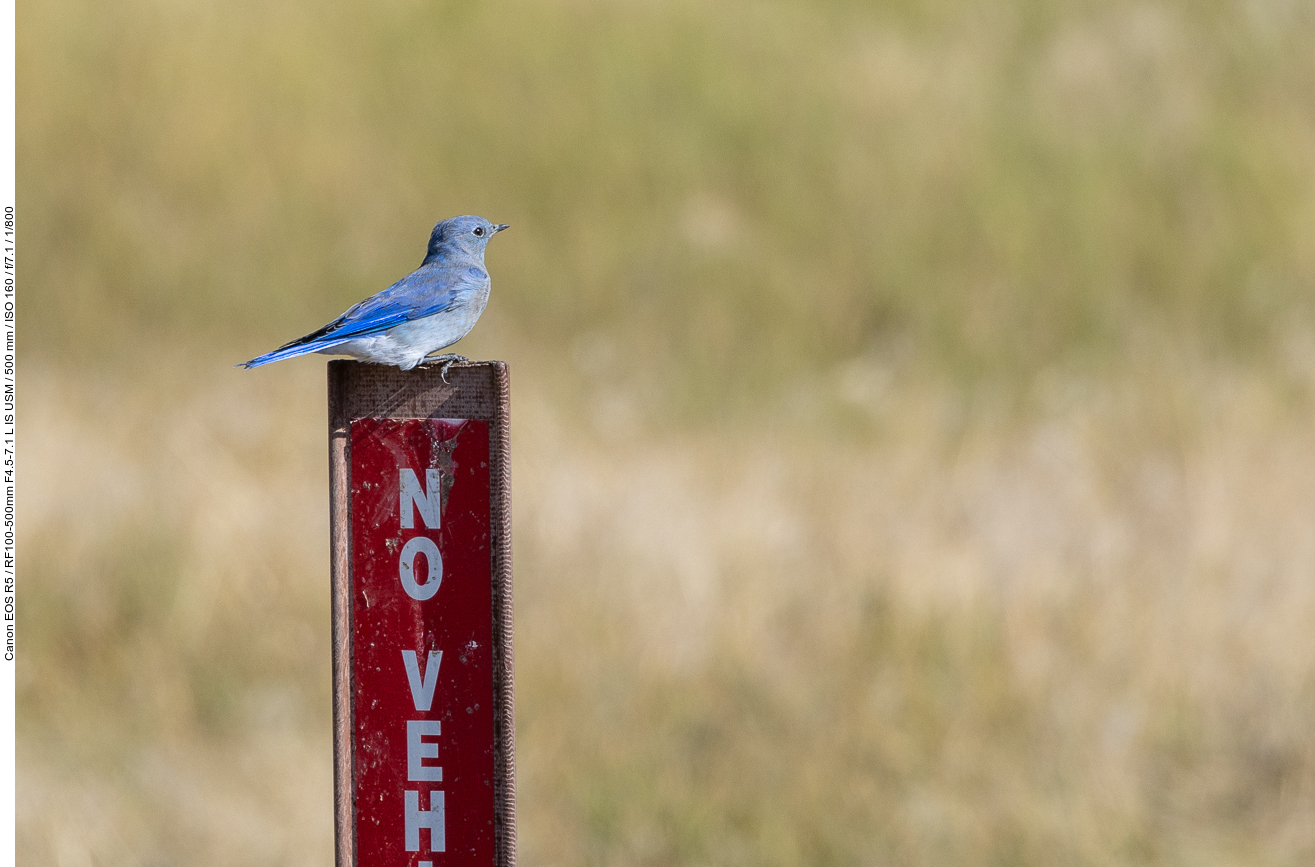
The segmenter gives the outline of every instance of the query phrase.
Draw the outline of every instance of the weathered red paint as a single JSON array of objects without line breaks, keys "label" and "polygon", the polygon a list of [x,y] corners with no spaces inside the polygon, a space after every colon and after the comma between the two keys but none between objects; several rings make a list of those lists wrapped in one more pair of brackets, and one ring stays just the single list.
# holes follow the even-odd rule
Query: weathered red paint
[{"label": "weathered red paint", "polygon": [[[361,865],[494,864],[494,746],[489,423],[481,420],[435,420],[356,419],[351,422],[350,481],[352,588],[351,606],[355,863]],[[423,483],[427,469],[439,469],[443,490],[440,528],[431,531],[416,513],[413,528],[403,529],[399,505],[399,470],[412,468]],[[420,602],[406,593],[399,577],[399,557],[408,540],[424,534],[436,542],[444,571],[436,594]],[[428,808],[431,791],[445,792],[445,851],[430,851],[428,833],[420,833],[420,851],[406,852],[404,791],[419,790],[421,810]],[[424,764],[442,767],[442,782],[408,781],[407,721],[439,720],[438,757]],[[428,713],[416,709],[402,651],[415,651],[423,668],[430,650],[443,651],[432,705]]]}]

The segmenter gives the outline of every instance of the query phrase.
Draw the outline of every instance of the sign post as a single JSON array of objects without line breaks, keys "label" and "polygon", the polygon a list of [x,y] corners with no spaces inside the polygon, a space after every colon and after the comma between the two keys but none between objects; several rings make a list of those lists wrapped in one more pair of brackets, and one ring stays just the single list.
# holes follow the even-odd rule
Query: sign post
[{"label": "sign post", "polygon": [[329,377],[336,867],[440,867],[459,864],[515,867],[514,735],[509,462],[509,378],[504,362],[481,362],[450,367],[445,382],[437,367],[406,370],[351,361],[331,361]]}]

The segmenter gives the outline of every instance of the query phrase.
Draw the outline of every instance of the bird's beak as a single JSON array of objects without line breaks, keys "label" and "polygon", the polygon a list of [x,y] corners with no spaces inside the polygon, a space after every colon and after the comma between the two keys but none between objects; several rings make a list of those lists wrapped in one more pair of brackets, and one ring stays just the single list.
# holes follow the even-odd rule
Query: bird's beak
[{"label": "bird's beak", "polygon": [[493,230],[492,234],[495,234],[509,228],[509,224],[500,224],[492,226]]}]

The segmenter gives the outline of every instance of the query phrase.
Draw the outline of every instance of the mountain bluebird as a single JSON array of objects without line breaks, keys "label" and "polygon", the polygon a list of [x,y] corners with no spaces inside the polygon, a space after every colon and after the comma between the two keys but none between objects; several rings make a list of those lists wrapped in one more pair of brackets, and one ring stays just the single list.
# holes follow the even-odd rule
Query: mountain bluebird
[{"label": "mountain bluebird", "polygon": [[[457,216],[436,224],[431,235],[426,256],[419,268],[381,292],[353,306],[334,321],[316,331],[238,366],[249,368],[310,353],[340,354],[379,364],[395,365],[404,370],[412,369],[433,353],[452,345],[470,332],[486,305],[492,284],[484,262],[484,251],[491,236],[507,228],[477,216]],[[448,354],[431,359],[443,362],[441,373],[445,379],[447,370],[454,361],[467,361],[463,356]]]}]

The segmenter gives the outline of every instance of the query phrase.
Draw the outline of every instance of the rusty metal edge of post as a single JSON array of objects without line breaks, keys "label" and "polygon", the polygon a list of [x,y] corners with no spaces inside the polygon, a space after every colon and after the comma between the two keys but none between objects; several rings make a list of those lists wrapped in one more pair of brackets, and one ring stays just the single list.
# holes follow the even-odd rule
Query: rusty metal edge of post
[{"label": "rusty metal edge of post", "polygon": [[515,708],[514,697],[513,584],[511,535],[510,398],[509,367],[504,361],[493,364],[494,385],[496,393],[495,416],[490,427],[491,481],[495,494],[491,499],[491,523],[497,536],[491,552],[493,583],[495,654],[494,682],[498,726],[495,735],[495,784],[500,784],[501,791],[495,791],[495,838],[498,844],[495,859],[500,867],[515,867],[517,858],[516,821]]},{"label": "rusty metal edge of post", "polygon": [[[354,361],[336,360],[328,363],[328,389],[332,605],[335,845],[335,867],[357,867],[352,796],[355,770],[352,758],[351,581],[350,423],[354,417],[366,417],[351,392],[358,374],[405,383],[384,397],[383,405],[371,404],[371,411],[389,413],[378,417],[420,417],[402,407],[412,408],[427,384],[437,389],[438,370],[430,366],[407,372]],[[498,867],[515,867],[517,858],[515,786],[514,672],[511,537],[510,432],[510,386],[508,365],[500,360],[453,365],[449,374],[454,380],[467,380],[482,367],[490,375],[491,399],[487,419],[490,423],[490,523],[495,536],[491,551],[494,647],[495,755],[495,862]],[[460,388],[444,384],[445,400]],[[478,381],[469,384],[475,392],[481,391]]]},{"label": "rusty metal edge of post", "polygon": [[351,729],[351,697],[350,514],[349,479],[350,471],[350,442],[347,392],[350,370],[333,361],[328,366],[328,400],[330,479],[331,614],[333,722],[335,867],[352,867],[355,862],[352,794]]}]

